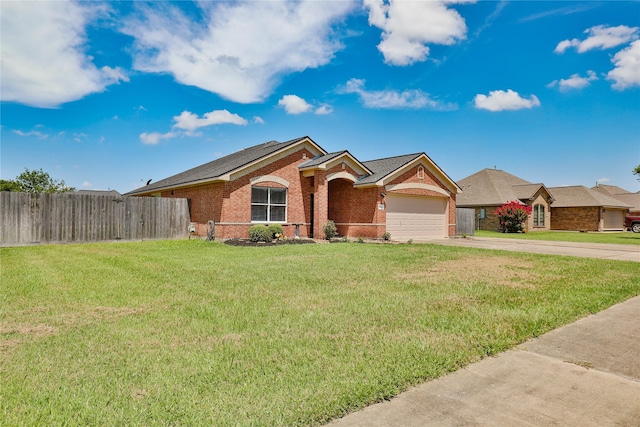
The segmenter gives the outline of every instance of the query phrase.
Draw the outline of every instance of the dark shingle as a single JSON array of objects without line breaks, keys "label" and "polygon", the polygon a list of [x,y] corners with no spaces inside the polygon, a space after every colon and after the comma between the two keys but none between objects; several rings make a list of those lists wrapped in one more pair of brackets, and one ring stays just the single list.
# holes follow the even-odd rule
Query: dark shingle
[{"label": "dark shingle", "polygon": [[271,141],[253,146],[239,151],[172,176],[150,184],[127,193],[127,195],[134,195],[140,193],[147,193],[151,191],[158,191],[168,187],[173,187],[177,186],[205,180],[212,180],[253,162],[261,158],[294,144],[308,137],[302,137],[290,141],[284,142]]},{"label": "dark shingle", "polygon": [[356,185],[371,184],[385,177],[422,155],[422,153],[418,153],[416,154],[411,154],[374,160],[366,161],[361,163],[367,168],[372,171],[371,175],[363,177],[356,182]]}]

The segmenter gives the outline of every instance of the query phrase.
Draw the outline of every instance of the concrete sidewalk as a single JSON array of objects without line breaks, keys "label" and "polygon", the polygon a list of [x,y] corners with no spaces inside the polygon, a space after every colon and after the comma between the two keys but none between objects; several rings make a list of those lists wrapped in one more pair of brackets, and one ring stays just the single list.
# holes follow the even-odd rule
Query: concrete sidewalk
[{"label": "concrete sidewalk", "polygon": [[628,245],[548,241],[526,240],[503,238],[471,237],[473,238],[456,238],[432,240],[424,243],[432,243],[445,245],[491,249],[549,254],[628,261],[633,261],[640,262],[640,245]]},{"label": "concrete sidewalk", "polygon": [[330,426],[535,426],[640,426],[640,295],[601,312],[560,328],[495,357],[491,357],[448,375],[416,387],[389,401],[373,405],[335,421]]}]

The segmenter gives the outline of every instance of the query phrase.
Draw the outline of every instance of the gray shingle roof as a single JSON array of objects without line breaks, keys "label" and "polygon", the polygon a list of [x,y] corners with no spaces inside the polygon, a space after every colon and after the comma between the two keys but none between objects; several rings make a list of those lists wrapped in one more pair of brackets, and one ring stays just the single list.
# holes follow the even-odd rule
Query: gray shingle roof
[{"label": "gray shingle roof", "polygon": [[594,190],[588,188],[584,186],[568,186],[564,187],[554,187],[548,189],[555,200],[551,206],[552,208],[565,207],[600,207],[631,208],[634,207],[617,199]]},{"label": "gray shingle roof", "polygon": [[638,193],[618,194],[611,196],[616,199],[621,201],[623,203],[633,206],[632,211],[640,211],[640,192],[636,192]]},{"label": "gray shingle roof", "polygon": [[236,152],[229,155],[193,168],[137,189],[127,193],[127,195],[132,195],[154,191],[159,191],[168,187],[173,187],[206,180],[213,180],[270,154],[274,153],[298,142],[308,137],[307,136],[284,142],[271,141],[256,145]]},{"label": "gray shingle roof", "polygon": [[422,155],[424,153],[419,153],[415,154],[411,154],[374,160],[366,161],[362,163],[366,168],[373,172],[372,175],[363,177],[356,182],[356,185],[372,184],[392,173],[398,169]]},{"label": "gray shingle roof", "polygon": [[591,188],[592,189],[611,196],[623,194],[634,194],[629,191],[620,187],[611,185],[601,184],[597,184],[597,185]]},{"label": "gray shingle roof", "polygon": [[543,184],[534,184],[501,170],[487,168],[482,170],[459,181],[458,184],[463,190],[457,197],[456,204],[461,206],[500,205],[504,203],[522,198],[529,198]]}]

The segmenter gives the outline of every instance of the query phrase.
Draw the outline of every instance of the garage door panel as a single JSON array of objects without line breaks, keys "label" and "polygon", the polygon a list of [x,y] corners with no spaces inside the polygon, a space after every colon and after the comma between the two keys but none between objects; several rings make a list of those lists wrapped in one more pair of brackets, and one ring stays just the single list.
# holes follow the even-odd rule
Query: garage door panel
[{"label": "garage door panel", "polygon": [[402,195],[387,195],[387,231],[391,234],[391,238],[395,240],[407,240],[411,239],[415,240],[441,238],[446,236],[446,219],[447,199],[443,198],[427,197],[418,197]]},{"label": "garage door panel", "polygon": [[619,210],[614,210],[610,209],[603,212],[603,225],[604,229],[623,229],[624,219],[625,215],[623,211]]}]

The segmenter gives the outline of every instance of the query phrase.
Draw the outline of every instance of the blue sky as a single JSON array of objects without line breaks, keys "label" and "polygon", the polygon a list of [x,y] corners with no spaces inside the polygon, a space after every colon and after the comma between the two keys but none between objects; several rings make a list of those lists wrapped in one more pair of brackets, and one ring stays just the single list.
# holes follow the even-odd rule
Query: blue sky
[{"label": "blue sky", "polygon": [[88,2],[44,1],[0,2],[1,32],[1,114],[0,179],[13,179],[25,169],[41,169],[79,189],[131,191],[151,179],[158,180],[246,147],[272,140],[284,141],[308,135],[329,152],[347,149],[361,161],[425,151],[454,181],[492,166],[533,182],[553,186],[608,184],[639,192],[640,184],[631,172],[640,162],[640,2],[597,1],[410,1],[366,0],[360,2],[328,1],[284,2]]}]

